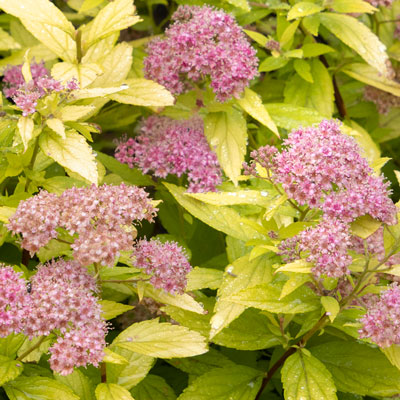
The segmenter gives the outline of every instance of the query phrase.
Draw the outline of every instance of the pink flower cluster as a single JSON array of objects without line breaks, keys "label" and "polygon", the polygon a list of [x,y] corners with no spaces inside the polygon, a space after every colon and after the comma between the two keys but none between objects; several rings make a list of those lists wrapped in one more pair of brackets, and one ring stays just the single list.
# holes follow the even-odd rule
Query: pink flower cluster
[{"label": "pink flower cluster", "polygon": [[31,278],[31,290],[28,294],[25,280],[10,267],[0,267],[0,303],[2,307],[0,315],[0,336],[4,337],[12,333],[22,332],[30,338],[42,336],[47,336],[51,333],[57,334],[57,340],[50,348],[51,357],[49,361],[52,369],[62,375],[72,374],[74,367],[85,366],[89,364],[97,365],[103,359],[107,329],[106,323],[101,316],[101,308],[94,295],[98,290],[94,279],[88,272],[86,268],[82,267],[76,262],[59,260],[38,267],[37,273]]},{"label": "pink flower cluster", "polygon": [[156,212],[146,192],[138,187],[122,184],[118,186],[108,185],[66,189],[59,197],[54,194],[43,191],[28,200],[20,202],[15,214],[11,217],[7,227],[15,234],[22,234],[22,247],[34,253],[58,235],[57,228],[63,228],[71,235],[79,235],[71,245],[74,257],[81,265],[98,264],[112,266],[120,251],[128,251],[132,249],[134,237],[129,230],[133,221],[146,219],[151,222]]},{"label": "pink flower cluster", "polygon": [[365,0],[373,6],[376,7],[390,7],[392,5],[393,1],[394,0]]},{"label": "pink flower cluster", "polygon": [[151,116],[142,123],[139,134],[135,139],[131,138],[117,146],[115,157],[121,162],[128,164],[131,168],[136,165],[145,173],[153,171],[154,175],[163,178],[170,174],[180,176],[187,174],[189,185],[188,191],[195,192],[215,191],[217,185],[221,184],[221,170],[215,153],[212,152],[204,135],[203,122],[200,118],[193,118],[189,120],[175,120],[165,117]]},{"label": "pink flower cluster", "polygon": [[64,91],[68,93],[79,88],[75,80],[71,80],[64,85],[60,82],[50,77],[50,72],[44,67],[44,62],[38,63],[31,63],[31,68],[32,80],[29,82],[25,82],[22,72],[22,65],[12,66],[6,69],[4,73],[3,83],[5,83],[5,87],[3,91],[6,97],[11,97],[15,103],[22,111],[24,116],[32,114],[36,111],[37,103],[39,99],[48,94],[54,92],[60,92]]},{"label": "pink flower cluster", "polygon": [[233,17],[220,10],[207,6],[180,6],[171,18],[175,21],[165,32],[166,38],[153,40],[148,46],[148,55],[144,61],[145,76],[163,85],[174,94],[180,94],[192,88],[194,82],[202,81],[205,76],[209,76],[212,88],[216,94],[217,99],[222,102],[234,97],[239,97],[249,83],[257,74],[258,60],[253,49]]},{"label": "pink flower cluster", "polygon": [[141,240],[137,242],[133,255],[135,258],[135,266],[144,269],[147,275],[151,275],[150,281],[153,286],[171,293],[175,293],[182,294],[187,284],[187,275],[190,271],[191,267],[183,250],[176,242],[168,242],[162,243],[158,240]]},{"label": "pink flower cluster", "polygon": [[25,280],[21,278],[21,273],[17,273],[10,267],[0,265],[0,337],[4,337],[9,335],[12,333],[20,333],[24,328],[24,324],[23,322],[26,315],[26,311],[30,308],[30,301]]},{"label": "pink flower cluster", "polygon": [[333,277],[339,277],[349,273],[348,267],[353,260],[347,253],[352,244],[348,225],[358,217],[367,214],[387,224],[395,224],[397,220],[395,206],[389,197],[390,191],[382,175],[377,177],[366,161],[360,154],[360,149],[353,138],[341,134],[339,125],[334,121],[323,120],[318,127],[302,128],[291,132],[284,142],[284,148],[280,153],[273,146],[266,146],[251,154],[253,161],[248,165],[244,165],[245,174],[257,176],[255,165],[256,163],[265,168],[274,184],[281,184],[289,198],[294,200],[299,204],[322,210],[323,214],[322,222],[314,228],[309,228],[298,235],[282,242],[279,247],[284,260],[289,262],[300,257],[300,253],[306,253],[308,261],[315,263],[313,274],[318,277],[322,274]]},{"label": "pink flower cluster", "polygon": [[360,338],[368,338],[382,348],[388,347],[394,344],[399,346],[400,342],[400,287],[395,283],[382,293],[379,299],[373,303],[368,304],[368,308],[367,312],[361,320],[363,327],[359,330]]}]

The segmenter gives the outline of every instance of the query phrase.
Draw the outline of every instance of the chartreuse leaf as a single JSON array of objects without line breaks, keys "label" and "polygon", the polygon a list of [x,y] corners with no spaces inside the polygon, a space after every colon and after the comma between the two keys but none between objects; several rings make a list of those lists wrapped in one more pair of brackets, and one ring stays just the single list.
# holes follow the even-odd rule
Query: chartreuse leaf
[{"label": "chartreuse leaf", "polygon": [[45,400],[79,400],[80,398],[67,386],[53,379],[45,377],[35,376],[29,377],[20,377],[4,385],[3,387],[10,400],[26,400],[30,399]]},{"label": "chartreuse leaf", "polygon": [[162,377],[150,374],[149,374],[136,386],[131,390],[132,395],[134,396],[135,400],[175,400],[176,396],[174,391],[167,383]]},{"label": "chartreuse leaf", "polygon": [[319,31],[320,21],[319,14],[315,14],[313,15],[307,16],[302,19],[302,24],[304,25],[305,29],[309,31],[313,36],[318,36]]},{"label": "chartreuse leaf", "polygon": [[329,5],[330,8],[337,12],[344,13],[372,13],[378,10],[366,1],[362,0],[350,0],[352,1],[344,0],[333,0]]},{"label": "chartreuse leaf", "polygon": [[[371,396],[386,397],[394,396],[400,392],[400,371],[390,363],[384,354],[377,348],[355,342],[333,341],[310,348],[311,353],[325,365],[332,375],[337,388],[339,391]],[[364,360],[370,360],[368,363]]]},{"label": "chartreuse leaf", "polygon": [[281,47],[287,49],[292,41],[293,39],[300,22],[300,19],[296,21],[292,22],[284,31],[281,36],[279,42],[280,40]]},{"label": "chartreuse leaf", "polygon": [[4,30],[0,28],[0,50],[4,51],[5,50],[11,50],[20,49],[21,45],[11,36],[5,31]]},{"label": "chartreuse leaf", "polygon": [[9,358],[15,358],[19,349],[23,344],[25,341],[26,337],[22,334],[15,334],[13,333],[4,338],[0,338],[0,355],[5,356]]},{"label": "chartreuse leaf", "polygon": [[60,116],[60,118],[63,122],[68,121],[75,121],[79,120],[83,118],[89,114],[94,110],[94,106],[87,106],[69,105],[71,106],[66,106],[62,108],[59,110]]},{"label": "chartreuse leaf", "polygon": [[123,387],[117,384],[111,383],[100,383],[96,388],[95,392],[96,400],[135,400],[131,395],[129,391]]},{"label": "chartreuse leaf", "polygon": [[86,400],[94,400],[95,396],[94,395],[94,386],[90,379],[78,369],[76,369],[70,374],[65,376],[56,374],[55,379],[71,389],[72,389],[75,394],[78,395],[81,400],[85,399]]},{"label": "chartreuse leaf", "polygon": [[79,134],[76,131],[70,130],[66,132],[66,138],[64,139],[57,135],[50,132],[44,132],[39,139],[39,144],[43,152],[62,166],[73,172],[77,173],[85,179],[96,184],[98,183],[98,173],[94,155],[91,148],[86,141],[84,137]]},{"label": "chartreuse leaf", "polygon": [[0,355],[0,385],[2,385],[9,381],[13,380],[19,376],[22,372],[23,370],[23,366],[22,362]]},{"label": "chartreuse leaf", "polygon": [[98,303],[100,303],[102,310],[102,317],[107,320],[114,318],[119,315],[124,313],[125,312],[134,308],[133,306],[123,304],[108,300],[102,300]]},{"label": "chartreuse leaf", "polygon": [[317,57],[317,56],[335,51],[335,49],[327,45],[320,43],[306,43],[308,44],[304,44],[302,48],[304,57],[306,58],[309,57]]},{"label": "chartreuse leaf", "polygon": [[124,357],[117,353],[113,351],[109,348],[105,348],[104,350],[104,354],[105,354],[103,359],[102,362],[113,364],[124,365],[128,365],[129,361]]},{"label": "chartreuse leaf", "polygon": [[79,13],[82,13],[92,9],[100,5],[105,0],[84,0],[80,8],[79,9]]},{"label": "chartreuse leaf", "polygon": [[178,398],[178,400],[231,400],[253,400],[258,392],[262,379],[262,372],[258,370],[244,366],[238,365],[230,367],[216,368],[195,379],[184,391]]},{"label": "chartreuse leaf", "polygon": [[302,286],[297,289],[282,299],[279,299],[283,286],[284,282],[275,282],[273,283],[267,283],[244,289],[239,292],[228,297],[228,300],[244,306],[257,308],[274,313],[285,313],[290,314],[303,313],[315,310],[320,307],[319,299],[311,289],[306,286]]},{"label": "chartreuse leaf", "polygon": [[282,290],[279,299],[281,299],[288,295],[301,286],[305,283],[311,280],[311,278],[309,274],[299,273],[289,273],[289,278],[285,283],[282,288]]},{"label": "chartreuse leaf", "polygon": [[393,365],[399,369],[400,371],[400,346],[398,345],[391,345],[390,347],[382,348],[381,349],[381,350],[386,356],[391,363]]},{"label": "chartreuse leaf", "polygon": [[219,206],[223,206],[244,204],[248,204],[257,205],[263,207],[270,205],[273,198],[276,194],[275,189],[271,195],[268,191],[250,190],[237,190],[239,191],[225,192],[221,191],[217,192],[195,193],[185,193],[185,195],[196,199],[208,204]]},{"label": "chartreuse leaf", "polygon": [[116,383],[129,390],[130,389],[141,381],[148,373],[153,366],[155,362],[154,358],[131,351],[130,350],[111,345],[110,350],[128,361],[128,364],[119,364],[106,362],[107,381],[111,383]]},{"label": "chartreuse leaf", "polygon": [[131,168],[126,164],[121,163],[113,157],[97,151],[97,159],[110,171],[118,175],[125,181],[131,184],[139,186],[146,186],[153,185],[154,183],[151,178],[143,174],[140,170],[135,168]]},{"label": "chartreuse leaf", "polygon": [[131,0],[116,0],[110,3],[100,11],[92,22],[87,36],[84,38],[86,42],[84,47],[89,48],[95,43],[116,32],[129,27],[140,21],[140,17],[134,15],[135,12],[135,8]]},{"label": "chartreuse leaf", "polygon": [[246,1],[248,0],[223,0],[230,4],[236,7],[248,12],[251,10],[248,2]]},{"label": "chartreuse leaf", "polygon": [[263,105],[260,97],[257,93],[248,88],[245,88],[244,96],[237,101],[244,111],[260,122],[267,127],[279,137],[279,133],[277,128],[275,124],[268,113],[266,109]]},{"label": "chartreuse leaf", "polygon": [[129,79],[124,82],[130,87],[115,94],[110,95],[110,98],[120,103],[144,106],[153,106],[160,107],[173,105],[175,99],[169,91],[159,84],[150,80],[139,78],[135,79]]},{"label": "chartreuse leaf", "polygon": [[294,5],[289,11],[287,17],[288,20],[292,20],[300,17],[304,17],[310,15],[320,12],[320,11],[324,9],[320,6],[316,4],[309,2],[299,2]]},{"label": "chartreuse leaf", "polygon": [[351,224],[351,233],[363,239],[365,239],[371,235],[377,230],[378,230],[382,223],[368,215],[364,215],[364,216],[359,217],[352,223]]},{"label": "chartreuse leaf", "polygon": [[61,62],[56,64],[52,67],[51,74],[54,78],[58,80],[63,82],[71,80],[76,79],[79,83],[80,88],[84,88],[91,84],[103,71],[102,67],[98,64],[95,63],[79,64],[68,62]]},{"label": "chartreuse leaf", "polygon": [[223,272],[219,270],[210,268],[202,268],[196,267],[192,269],[188,275],[188,282],[186,288],[187,291],[199,290],[204,288],[217,289],[220,285],[222,281]]},{"label": "chartreuse leaf", "polygon": [[392,94],[396,96],[400,97],[400,84],[393,80],[387,78],[381,73],[370,66],[366,64],[358,63],[353,63],[347,65],[340,70],[353,78],[367,84]]},{"label": "chartreuse leaf", "polygon": [[306,273],[304,274],[310,273],[313,266],[313,264],[309,262],[304,259],[299,259],[284,265],[280,267],[275,271],[278,272],[287,272]]},{"label": "chartreuse leaf", "polygon": [[283,67],[287,64],[289,60],[287,58],[283,57],[276,57],[272,56],[264,59],[261,63],[259,67],[259,71],[262,72],[267,72],[279,69]]},{"label": "chartreuse leaf", "polygon": [[311,67],[309,63],[305,60],[301,59],[296,59],[293,64],[296,71],[302,78],[308,82],[313,83],[314,83],[313,76],[312,78],[311,71]]},{"label": "chartreuse leaf", "polygon": [[217,294],[218,298],[214,310],[214,314],[211,319],[211,324],[210,339],[220,332],[242,313],[246,307],[240,304],[233,303],[228,297],[246,288],[252,287],[260,283],[269,283],[272,279],[272,269],[270,260],[263,256],[257,258],[250,261],[248,253],[242,257],[236,260],[230,265],[227,266],[222,283]]},{"label": "chartreuse leaf", "polygon": [[244,32],[252,39],[261,46],[264,48],[268,41],[268,38],[262,34],[258,32],[244,29]]},{"label": "chartreuse leaf", "polygon": [[211,147],[216,153],[220,164],[226,174],[236,185],[238,181],[238,177],[242,168],[242,164],[244,161],[244,156],[246,152],[247,134],[246,122],[243,117],[242,113],[232,108],[229,112],[217,112],[207,114],[204,121],[204,131],[209,143]]},{"label": "chartreuse leaf", "polygon": [[67,138],[66,137],[65,132],[65,127],[63,123],[60,119],[54,118],[48,118],[46,121],[47,126],[51,129],[58,135],[63,139]]},{"label": "chartreuse leaf", "polygon": [[385,76],[389,76],[389,72],[387,64],[388,58],[385,45],[371,31],[367,26],[351,16],[326,12],[319,15],[320,20],[323,25],[336,36],[360,55],[364,60],[378,71]]},{"label": "chartreuse leaf", "polygon": [[247,241],[253,239],[262,239],[265,237],[261,233],[249,224],[246,224],[246,219],[240,216],[240,214],[233,209],[228,207],[210,205],[185,195],[185,189],[169,183],[164,183],[164,184],[180,205],[186,209],[189,213],[215,229],[223,232],[240,240]]},{"label": "chartreuse leaf", "polygon": [[29,117],[21,116],[18,121],[17,125],[18,129],[18,132],[21,138],[25,151],[27,150],[29,142],[33,138],[34,134],[34,124],[33,119]]},{"label": "chartreuse leaf", "polygon": [[311,355],[306,354],[300,350],[290,356],[285,362],[282,368],[281,374],[284,391],[284,396],[286,400],[337,400],[336,389],[331,374],[324,365],[316,358]]},{"label": "chartreuse leaf", "polygon": [[158,319],[145,321],[131,325],[116,337],[113,342],[116,346],[120,347],[149,356],[163,358],[188,357],[205,353],[207,349],[205,338],[198,333],[181,326],[173,325],[169,323],[159,323]]},{"label": "chartreuse leaf", "polygon": [[330,75],[328,71],[321,61],[316,58],[311,60],[310,65],[310,73],[312,76],[314,83],[308,82],[298,75],[293,75],[286,85],[284,94],[286,103],[289,103],[297,106],[313,108],[323,116],[327,117],[331,117],[333,112],[333,85]]},{"label": "chartreuse leaf", "polygon": [[11,1],[7,0],[0,0],[0,7],[7,13],[19,18],[28,31],[53,52],[64,60],[72,62],[76,59],[76,44],[73,38],[75,33],[75,29],[62,12],[49,0],[36,0],[33,2],[30,0]]},{"label": "chartreuse leaf", "polygon": [[338,314],[340,310],[340,306],[338,302],[335,298],[328,296],[322,296],[321,299],[322,306],[323,306],[331,322],[333,322]]}]

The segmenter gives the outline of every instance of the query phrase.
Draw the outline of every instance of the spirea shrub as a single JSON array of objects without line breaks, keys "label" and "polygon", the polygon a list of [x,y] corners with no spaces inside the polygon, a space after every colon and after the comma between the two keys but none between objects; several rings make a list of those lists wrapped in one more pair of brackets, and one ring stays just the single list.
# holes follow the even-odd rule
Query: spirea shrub
[{"label": "spirea shrub", "polygon": [[0,0],[0,86],[0,399],[116,400],[295,400],[386,399],[400,397],[400,227],[399,214],[400,86],[395,75],[399,68],[399,0],[266,1],[153,2],[73,0]]}]

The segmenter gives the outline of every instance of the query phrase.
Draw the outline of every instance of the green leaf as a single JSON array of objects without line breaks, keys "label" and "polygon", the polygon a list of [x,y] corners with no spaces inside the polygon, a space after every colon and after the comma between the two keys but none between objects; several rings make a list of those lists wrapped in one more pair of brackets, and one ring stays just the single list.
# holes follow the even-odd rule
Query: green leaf
[{"label": "green leaf", "polygon": [[292,23],[285,29],[280,38],[280,43],[282,48],[288,48],[291,43],[293,39],[300,22],[300,20],[298,20]]},{"label": "green leaf", "polygon": [[272,270],[270,260],[262,256],[250,261],[248,253],[242,257],[236,260],[231,264],[227,266],[222,283],[217,294],[218,298],[214,310],[214,314],[211,319],[211,324],[210,339],[220,332],[234,320],[244,311],[246,307],[242,305],[233,303],[229,297],[234,294],[239,292],[243,289],[255,286],[260,283],[269,283],[272,279]]},{"label": "green leaf", "polygon": [[186,288],[187,291],[199,290],[204,288],[217,289],[220,285],[222,281],[223,273],[222,271],[210,268],[203,268],[195,267],[188,275],[188,282]]},{"label": "green leaf", "polygon": [[311,280],[310,275],[308,274],[300,273],[294,273],[290,274],[287,275],[289,275],[289,279],[284,284],[279,298],[281,299],[285,297],[301,286],[305,283]]},{"label": "green leaf", "polygon": [[338,314],[340,310],[340,306],[338,302],[335,298],[328,296],[322,296],[321,298],[321,302],[326,312],[326,315],[328,315],[331,322],[333,322]]},{"label": "green leaf", "polygon": [[5,356],[9,358],[15,358],[19,349],[23,344],[25,341],[26,337],[22,334],[15,334],[13,333],[4,338],[0,338],[0,355]]},{"label": "green leaf", "polygon": [[73,172],[78,174],[90,182],[97,184],[98,182],[98,173],[94,155],[91,148],[88,144],[83,136],[72,130],[66,131],[66,138],[62,139],[61,137],[50,132],[42,134],[39,139],[39,144],[43,152],[62,166]]},{"label": "green leaf", "polygon": [[252,39],[261,46],[264,48],[268,41],[268,38],[262,34],[258,32],[244,29],[243,31]]},{"label": "green leaf", "polygon": [[331,374],[324,365],[316,357],[306,355],[300,349],[285,361],[281,372],[284,391],[285,399],[290,400],[337,400],[336,389]]},{"label": "green leaf", "polygon": [[305,17],[302,21],[302,23],[307,30],[314,36],[318,36],[320,23],[320,17],[319,19],[320,14],[316,14]]},{"label": "green leaf", "polygon": [[89,378],[79,370],[75,369],[71,374],[63,376],[56,374],[55,377],[56,381],[60,382],[71,389],[72,389],[75,394],[78,395],[81,400],[85,399],[86,400],[94,400],[94,389],[93,384]]},{"label": "green leaf", "polygon": [[30,141],[34,136],[34,123],[32,119],[33,118],[21,116],[18,121],[17,125],[18,129],[18,132],[21,138],[25,151],[27,150]]},{"label": "green leaf", "polygon": [[3,356],[0,355],[0,385],[4,385],[7,382],[13,380],[19,376],[22,372],[23,370],[23,366],[22,362]]},{"label": "green leaf", "polygon": [[155,358],[133,352],[127,349],[120,348],[114,345],[110,345],[110,350],[129,361],[127,365],[122,364],[108,363],[106,364],[107,378],[108,382],[118,384],[129,390],[130,389],[141,381],[148,373],[155,363]]},{"label": "green leaf", "polygon": [[365,239],[371,235],[378,230],[382,223],[368,215],[364,215],[364,216],[359,217],[352,223],[351,224],[351,233],[363,239]]},{"label": "green leaf", "polygon": [[104,0],[84,0],[80,8],[79,9],[79,13],[82,13],[92,9],[102,4]]},{"label": "green leaf", "polygon": [[214,369],[200,376],[189,385],[179,397],[178,400],[231,400],[254,400],[262,381],[262,372],[252,368],[237,365],[232,367],[218,368]]},{"label": "green leaf", "polygon": [[124,357],[117,353],[113,351],[109,348],[105,348],[104,351],[105,354],[103,359],[102,362],[113,364],[124,365],[128,365],[129,361]]},{"label": "green leaf", "polygon": [[315,310],[319,308],[319,299],[311,289],[305,286],[302,286],[280,300],[280,296],[283,286],[283,282],[279,282],[277,283],[271,283],[263,284],[248,288],[241,291],[228,297],[228,300],[244,306],[257,308],[274,313],[283,313],[292,314],[303,313]]},{"label": "green leaf", "polygon": [[37,376],[33,376],[31,377],[20,377],[4,385],[3,387],[10,400],[27,400],[31,399],[40,400],[79,400],[80,398],[76,395],[73,392],[69,387],[53,379]]},{"label": "green leaf", "polygon": [[95,63],[79,64],[67,62],[61,62],[54,65],[51,70],[51,74],[54,79],[64,82],[74,79],[76,79],[79,83],[80,88],[84,88],[88,86],[93,83],[96,78],[103,73],[103,69],[100,65]]},{"label": "green leaf", "polygon": [[131,0],[116,0],[110,3],[100,11],[92,22],[87,37],[84,38],[86,42],[84,47],[89,48],[95,43],[103,39],[117,31],[128,28],[141,20],[140,17],[134,15],[135,9]]},{"label": "green leaf", "polygon": [[21,45],[11,36],[5,31],[4,30],[0,28],[0,50],[3,51],[19,49],[21,48]]},{"label": "green leaf", "polygon": [[391,363],[393,365],[398,369],[400,370],[400,346],[398,345],[391,345],[390,347],[382,348],[381,349],[381,350],[386,356]]},{"label": "green leaf", "polygon": [[121,163],[113,157],[100,152],[96,152],[96,157],[108,170],[118,175],[125,181],[131,184],[138,186],[145,186],[154,185],[154,181],[149,177],[143,174],[140,170],[135,168],[131,168],[127,165]]},{"label": "green leaf", "polygon": [[279,133],[275,124],[272,120],[262,102],[260,96],[249,88],[245,88],[244,96],[240,99],[237,100],[237,101],[244,111],[260,122],[267,127],[279,137]]},{"label": "green leaf", "polygon": [[317,57],[317,56],[335,51],[335,49],[327,45],[319,43],[308,43],[303,45],[302,49],[303,51],[304,57]]},{"label": "green leaf", "polygon": [[131,395],[129,391],[123,387],[117,384],[111,383],[100,383],[96,388],[95,392],[96,400],[135,400]]},{"label": "green leaf", "polygon": [[175,400],[176,398],[175,392],[173,390],[162,377],[154,375],[149,374],[136,386],[130,391],[135,398],[135,400]]},{"label": "green leaf", "polygon": [[268,72],[276,70],[282,68],[288,63],[288,59],[284,57],[276,57],[272,56],[264,59],[261,63],[259,67],[259,71],[262,72]]},{"label": "green leaf", "polygon": [[[377,348],[354,342],[334,341],[313,347],[309,349],[327,368],[331,373],[335,382],[337,389],[344,392],[356,393],[362,395],[385,397],[390,397],[400,393],[400,371],[389,362],[384,354]],[[370,360],[367,364],[364,360]]]},{"label": "green leaf", "polygon": [[76,60],[76,44],[73,38],[75,33],[75,29],[73,25],[57,7],[48,0],[36,0],[33,2],[30,0],[21,0],[16,2],[7,0],[0,0],[0,7],[7,13],[19,18],[28,31],[53,52],[65,60],[72,62]]},{"label": "green leaf", "polygon": [[211,147],[216,153],[220,164],[227,176],[237,185],[244,158],[246,152],[247,134],[246,122],[242,114],[233,108],[230,112],[220,112],[207,114],[204,121],[204,132]]},{"label": "green leaf", "polygon": [[121,103],[142,106],[147,106],[160,107],[169,106],[174,104],[174,98],[168,90],[159,84],[150,80],[139,78],[135,79],[130,79],[124,82],[130,87],[115,94],[110,95],[111,99]]},{"label": "green leaf", "polygon": [[303,273],[307,274],[310,273],[313,266],[313,264],[309,262],[304,259],[300,259],[299,260],[295,260],[295,261],[284,265],[280,267],[275,271],[278,272],[290,272]]},{"label": "green leaf", "polygon": [[47,126],[51,129],[59,136],[63,139],[66,139],[65,128],[64,124],[63,123],[60,119],[54,118],[50,118],[46,120],[46,122]]},{"label": "green leaf", "polygon": [[333,104],[334,94],[332,81],[328,71],[321,61],[315,58],[310,62],[311,72],[314,82],[314,83],[307,82],[298,75],[294,75],[288,82],[285,88],[284,96],[286,97],[284,102],[303,107],[308,107],[313,108],[323,116],[327,117],[331,117],[334,109]]},{"label": "green leaf", "polygon": [[298,59],[294,60],[294,67],[297,73],[306,81],[312,83],[314,83],[313,76],[312,78],[311,71],[311,67],[309,63],[305,60],[301,59]]},{"label": "green leaf", "polygon": [[188,357],[205,353],[207,349],[205,338],[198,333],[181,326],[173,325],[169,323],[159,323],[157,318],[156,320],[145,321],[134,324],[125,330],[117,336],[113,343],[117,346],[136,352],[150,356],[163,358]]},{"label": "green leaf", "polygon": [[242,217],[234,210],[228,207],[220,206],[213,206],[202,202],[185,195],[185,189],[165,182],[164,184],[180,205],[186,209],[189,213],[215,229],[223,232],[240,240],[247,241],[251,239],[263,239],[264,235],[254,228],[249,224],[246,224],[246,219]]},{"label": "green leaf", "polygon": [[95,108],[96,107],[90,106],[85,106],[69,105],[71,106],[66,106],[60,109],[60,119],[65,122],[66,121],[77,121],[84,118],[86,116],[92,112]]},{"label": "green leaf", "polygon": [[388,58],[385,45],[374,35],[368,27],[356,19],[350,16],[325,12],[319,15],[322,24],[343,42],[354,50],[369,64],[382,74],[388,77],[389,73],[387,64]]},{"label": "green leaf", "polygon": [[360,0],[333,0],[329,5],[334,11],[342,13],[372,13],[378,10],[366,1]]},{"label": "green leaf", "polygon": [[400,83],[393,80],[388,79],[381,73],[370,66],[366,64],[358,63],[353,63],[347,65],[340,70],[353,78],[367,84],[392,94],[396,96],[400,97]]},{"label": "green leaf", "polygon": [[132,306],[123,304],[108,300],[102,300],[98,302],[101,306],[102,310],[102,317],[107,320],[112,319],[119,315],[124,313],[129,310],[131,310],[135,307]]},{"label": "green leaf", "polygon": [[288,20],[292,20],[301,17],[303,17],[317,13],[318,13],[324,9],[320,6],[316,4],[309,2],[300,2],[298,3],[297,3],[292,7],[288,13],[287,18]]}]

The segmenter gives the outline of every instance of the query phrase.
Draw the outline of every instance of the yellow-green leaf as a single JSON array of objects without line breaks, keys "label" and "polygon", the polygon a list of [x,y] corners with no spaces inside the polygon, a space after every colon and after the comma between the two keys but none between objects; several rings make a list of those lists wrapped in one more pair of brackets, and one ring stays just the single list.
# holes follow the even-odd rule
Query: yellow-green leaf
[{"label": "yellow-green leaf", "polygon": [[391,345],[390,347],[382,348],[381,349],[381,350],[386,356],[390,362],[390,363],[396,367],[400,370],[400,346],[398,345]]},{"label": "yellow-green leaf", "polygon": [[214,290],[218,288],[222,282],[223,272],[219,270],[210,268],[204,268],[196,267],[192,269],[188,275],[188,281],[187,285],[186,290],[189,291],[197,290],[207,288],[214,289]]},{"label": "yellow-green leaf", "polygon": [[293,273],[289,275],[289,280],[284,283],[286,284],[284,284],[279,298],[282,299],[307,282],[311,279],[310,275],[302,273]]},{"label": "yellow-green leaf", "polygon": [[125,313],[125,312],[133,309],[134,307],[130,305],[127,305],[108,300],[102,300],[98,302],[101,306],[102,310],[102,317],[107,320],[114,318],[119,315]]},{"label": "yellow-green leaf", "polygon": [[105,354],[102,361],[107,363],[114,364],[123,365],[127,365],[130,363],[129,362],[126,358],[119,354],[113,351],[108,348],[105,348],[104,351]]},{"label": "yellow-green leaf", "polygon": [[169,91],[159,84],[153,81],[145,79],[138,78],[136,79],[130,79],[124,82],[129,88],[110,96],[111,99],[121,103],[143,106],[147,106],[160,107],[173,105],[175,99]]},{"label": "yellow-green leaf", "polygon": [[205,338],[198,333],[182,326],[173,325],[169,323],[159,323],[158,319],[155,319],[134,324],[119,334],[114,340],[113,344],[119,347],[125,348],[138,353],[154,357],[165,358],[189,357],[205,353],[208,350]]},{"label": "yellow-green leaf", "polygon": [[386,47],[372,31],[364,24],[351,16],[326,12],[319,15],[321,23],[338,38],[355,51],[369,64],[382,74],[388,77],[389,73],[387,64],[388,58],[386,51]]},{"label": "yellow-green leaf", "polygon": [[79,9],[79,13],[83,13],[96,7],[102,4],[104,0],[84,0],[80,8]]},{"label": "yellow-green leaf", "polygon": [[268,38],[262,34],[258,32],[250,30],[246,30],[245,28],[244,32],[252,39],[261,46],[264,48],[268,41]]},{"label": "yellow-green leaf", "polygon": [[379,10],[374,7],[369,3],[365,1],[361,0],[333,0],[329,5],[334,11],[342,13],[373,13]]},{"label": "yellow-green leaf", "polygon": [[223,0],[230,4],[236,7],[248,12],[251,10],[248,2],[246,1],[248,0]]},{"label": "yellow-green leaf", "polygon": [[297,20],[290,24],[285,30],[282,35],[280,39],[280,43],[282,48],[286,48],[292,41],[293,39],[300,22],[300,20]]},{"label": "yellow-green leaf", "polygon": [[78,395],[81,400],[94,400],[95,398],[94,389],[94,385],[88,376],[86,375],[78,369],[74,369],[74,370],[71,374],[65,375],[53,374],[56,381],[60,382],[74,391],[75,394]]},{"label": "yellow-green leaf", "polygon": [[368,215],[364,215],[364,216],[359,217],[352,223],[351,224],[351,233],[363,239],[365,239],[371,235],[376,231],[378,230],[382,223]]},{"label": "yellow-green leaf", "polygon": [[324,9],[320,6],[316,4],[309,2],[300,2],[298,3],[297,3],[292,7],[288,13],[287,18],[288,20],[292,20],[296,18],[303,17],[314,14],[319,12]]},{"label": "yellow-green leaf", "polygon": [[336,392],[336,388],[331,374],[325,366],[316,358],[311,355],[307,355],[302,350],[298,350],[295,354],[291,355],[285,362],[281,372],[285,399],[290,400],[337,400]]},{"label": "yellow-green leaf", "polygon": [[333,322],[338,314],[340,310],[340,306],[338,302],[334,297],[326,296],[322,296],[321,299],[322,306],[323,306],[331,322]]},{"label": "yellow-green leaf", "polygon": [[83,118],[92,112],[95,108],[96,107],[90,106],[82,106],[73,105],[69,106],[66,106],[60,109],[59,114],[60,112],[60,119],[65,122],[66,121],[75,121],[79,120]]},{"label": "yellow-green leaf", "polygon": [[54,65],[51,71],[52,77],[63,82],[69,81],[74,78],[78,81],[81,88],[84,88],[91,84],[103,71],[102,67],[99,65],[94,63],[86,64],[77,64],[66,62],[62,62]]},{"label": "yellow-green leaf", "polygon": [[42,150],[45,154],[67,169],[78,174],[90,182],[97,184],[98,182],[98,173],[94,155],[92,149],[88,144],[83,136],[72,130],[66,131],[66,138],[64,139],[57,135],[50,132],[45,132],[40,136],[39,143]]},{"label": "yellow-green leaf", "polygon": [[0,28],[0,50],[4,51],[5,50],[11,50],[20,49],[21,45],[11,36],[5,31],[4,30]]},{"label": "yellow-green leaf", "polygon": [[303,259],[300,259],[293,262],[284,265],[276,270],[276,272],[294,272],[306,274],[310,273],[313,266],[313,264]]},{"label": "yellow-green leaf", "polygon": [[90,29],[86,38],[85,48],[92,46],[95,43],[114,33],[115,31],[119,31],[127,28],[140,21],[140,17],[134,15],[135,11],[135,8],[132,0],[115,0],[109,4],[100,11],[92,22]]},{"label": "yellow-green leaf", "polygon": [[23,366],[22,362],[12,359],[2,355],[0,355],[0,385],[4,385],[7,382],[13,380],[21,374],[23,370]]},{"label": "yellow-green leaf", "polygon": [[358,63],[353,63],[347,65],[340,70],[353,78],[369,85],[377,88],[392,94],[396,96],[400,97],[400,84],[396,81],[387,78],[381,73],[370,66],[366,64]]},{"label": "yellow-green leaf", "polygon": [[123,387],[117,384],[111,383],[101,383],[96,387],[95,394],[97,400],[134,400],[129,391]]},{"label": "yellow-green leaf", "polygon": [[247,113],[267,127],[279,137],[279,133],[276,126],[265,107],[263,105],[260,96],[249,88],[245,88],[244,96],[240,99],[237,100],[239,104]]},{"label": "yellow-green leaf", "polygon": [[77,90],[76,89],[73,93],[75,99],[84,99],[102,97],[117,93],[126,90],[128,86],[125,84],[123,84],[118,87],[114,87],[94,88],[88,88]]},{"label": "yellow-green leaf", "polygon": [[246,122],[242,114],[238,111],[233,109],[229,112],[224,112],[210,113],[205,117],[204,126],[205,134],[211,147],[216,153],[220,164],[227,176],[237,185],[244,158],[246,152],[247,134]]},{"label": "yellow-green leaf", "polygon": [[64,139],[66,138],[65,133],[65,127],[63,123],[60,119],[54,118],[50,118],[46,120],[46,122],[47,126],[60,136],[63,140]]},{"label": "yellow-green leaf", "polygon": [[21,116],[18,121],[17,128],[18,126],[18,131],[24,146],[25,151],[27,150],[29,142],[33,138],[34,128],[34,124],[33,119],[29,117]]},{"label": "yellow-green leaf", "polygon": [[294,61],[294,68],[299,75],[305,80],[310,83],[314,83],[313,77],[311,73],[311,67],[309,63],[305,60],[301,59],[297,59],[295,60]]}]

